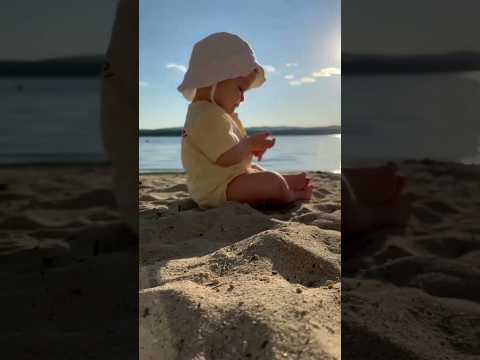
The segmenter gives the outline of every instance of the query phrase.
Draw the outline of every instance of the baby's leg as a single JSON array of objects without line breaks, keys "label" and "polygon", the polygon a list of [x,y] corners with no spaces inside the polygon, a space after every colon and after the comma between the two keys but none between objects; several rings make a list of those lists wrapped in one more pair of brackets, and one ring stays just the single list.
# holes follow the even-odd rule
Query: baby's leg
[{"label": "baby's leg", "polygon": [[253,205],[261,204],[267,202],[281,204],[292,202],[299,199],[306,200],[310,200],[312,193],[312,187],[308,187],[303,190],[292,190],[285,179],[280,174],[273,172],[266,171],[264,172],[248,173],[240,175],[234,179],[228,184],[227,191],[227,200],[236,201]]}]

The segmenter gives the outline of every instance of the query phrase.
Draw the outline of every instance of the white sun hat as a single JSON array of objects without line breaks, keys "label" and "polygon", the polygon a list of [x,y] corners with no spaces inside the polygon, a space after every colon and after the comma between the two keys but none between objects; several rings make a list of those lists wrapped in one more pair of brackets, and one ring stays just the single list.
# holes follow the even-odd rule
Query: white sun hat
[{"label": "white sun hat", "polygon": [[195,98],[196,89],[213,85],[225,80],[242,76],[246,76],[256,69],[256,77],[249,89],[256,88],[262,85],[265,81],[265,70],[256,60],[254,52],[248,43],[236,35],[224,32],[212,34],[196,43],[193,48],[188,69],[181,84],[177,88],[187,100],[191,101]]}]

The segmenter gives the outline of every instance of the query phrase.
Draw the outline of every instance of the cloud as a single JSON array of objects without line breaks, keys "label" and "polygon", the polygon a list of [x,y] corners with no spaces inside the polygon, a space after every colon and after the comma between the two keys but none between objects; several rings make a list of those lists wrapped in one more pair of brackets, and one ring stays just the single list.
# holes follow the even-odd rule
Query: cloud
[{"label": "cloud", "polygon": [[166,65],[166,68],[170,69],[171,68],[175,69],[184,73],[187,71],[186,67],[183,65],[171,63]]},{"label": "cloud", "polygon": [[316,79],[315,78],[307,77],[302,77],[300,81],[303,83],[312,83],[316,82]]},{"label": "cloud", "polygon": [[263,65],[263,69],[264,68],[266,72],[271,73],[275,72],[276,70],[274,66],[270,65]]},{"label": "cloud", "polygon": [[315,77],[330,77],[331,75],[332,74],[324,73],[320,71],[321,72],[316,72],[312,73],[312,76]]},{"label": "cloud", "polygon": [[139,87],[145,87],[149,86],[149,83],[148,83],[144,81],[139,81]]},{"label": "cloud", "polygon": [[298,64],[296,63],[286,63],[285,65],[288,67],[298,67]]},{"label": "cloud", "polygon": [[329,77],[333,75],[339,75],[341,74],[341,70],[337,68],[331,67],[327,68],[324,68],[317,72],[312,73],[312,76],[315,77]]},{"label": "cloud", "polygon": [[295,78],[295,76],[290,74],[283,77],[286,78],[284,79],[290,80]]},{"label": "cloud", "polygon": [[316,80],[315,78],[307,77],[303,77],[299,80],[292,80],[288,82],[290,86],[300,86],[304,84],[307,84],[316,82]]}]

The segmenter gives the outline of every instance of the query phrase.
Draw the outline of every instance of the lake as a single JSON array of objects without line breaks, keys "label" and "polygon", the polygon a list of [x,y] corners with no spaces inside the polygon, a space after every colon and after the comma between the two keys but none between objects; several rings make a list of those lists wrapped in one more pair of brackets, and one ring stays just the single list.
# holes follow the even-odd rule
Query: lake
[{"label": "lake", "polygon": [[0,78],[0,110],[1,114],[0,129],[0,164],[83,162],[96,162],[105,160],[101,138],[99,117],[100,105],[100,78],[25,78],[15,77],[13,78]]},{"label": "lake", "polygon": [[[274,147],[266,152],[260,164],[265,167],[277,171],[316,171],[339,172],[341,167],[341,139],[340,135],[319,135],[293,136],[283,135],[281,136],[276,136],[276,143]],[[139,141],[139,167],[141,173],[164,171],[178,172],[183,170],[181,162],[181,137],[141,137]]]},{"label": "lake", "polygon": [[365,164],[372,165],[392,160],[397,161],[408,159],[429,159],[480,164],[480,74],[476,72],[464,73],[380,75],[342,76],[342,165],[346,167]]},{"label": "lake", "polygon": [[[418,159],[427,158],[480,164],[480,74],[473,72],[436,75],[402,75],[352,76],[342,78],[342,137],[321,135],[301,136],[278,136],[276,146],[267,153],[261,165],[279,171],[319,170],[328,171],[339,171],[340,165],[351,166],[364,162],[382,162],[386,160]],[[51,162],[97,162],[105,160],[100,131],[100,78],[18,78],[0,78],[0,164],[17,164]],[[141,172],[162,171],[181,171],[180,138],[157,137],[139,139],[140,156],[139,165]]]}]

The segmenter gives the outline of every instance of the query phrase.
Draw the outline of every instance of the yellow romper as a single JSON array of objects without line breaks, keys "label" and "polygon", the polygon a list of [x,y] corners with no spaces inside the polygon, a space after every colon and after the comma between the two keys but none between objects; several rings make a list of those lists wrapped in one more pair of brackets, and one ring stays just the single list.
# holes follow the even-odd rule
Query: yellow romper
[{"label": "yellow romper", "polygon": [[187,175],[187,186],[194,201],[202,208],[218,207],[225,203],[227,185],[237,176],[245,173],[251,162],[251,156],[240,163],[227,167],[218,166],[215,162],[220,156],[231,148],[247,135],[242,123],[237,116],[230,116],[218,105],[205,101],[198,101],[189,105],[182,137],[182,163]]}]

